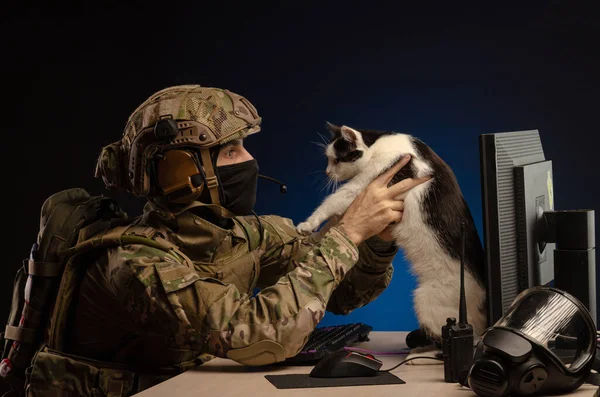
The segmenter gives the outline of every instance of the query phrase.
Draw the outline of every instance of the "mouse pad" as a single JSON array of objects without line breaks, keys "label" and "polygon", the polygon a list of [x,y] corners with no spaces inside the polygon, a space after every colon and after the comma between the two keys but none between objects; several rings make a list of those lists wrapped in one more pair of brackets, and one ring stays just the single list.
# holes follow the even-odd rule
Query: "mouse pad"
[{"label": "mouse pad", "polygon": [[381,385],[398,384],[405,384],[406,382],[394,375],[388,372],[383,372],[374,376],[364,377],[329,378],[317,378],[311,377],[307,374],[272,375],[265,375],[265,378],[271,382],[276,388],[281,389],[308,388],[326,387],[347,386]]}]

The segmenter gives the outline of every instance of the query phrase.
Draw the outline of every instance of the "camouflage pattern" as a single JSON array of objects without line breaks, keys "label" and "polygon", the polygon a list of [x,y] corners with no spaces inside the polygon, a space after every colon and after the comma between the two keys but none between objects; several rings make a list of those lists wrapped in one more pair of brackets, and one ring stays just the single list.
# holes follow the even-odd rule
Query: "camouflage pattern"
[{"label": "camouflage pattern", "polygon": [[[131,114],[126,124],[121,141],[114,142],[103,147],[96,163],[95,176],[102,179],[107,189],[122,188],[137,196],[144,197],[149,196],[149,172],[146,163],[152,159],[158,147],[163,150],[185,147],[208,152],[209,149],[236,139],[241,139],[260,131],[262,119],[253,105],[244,97],[225,89],[192,85],[180,85],[166,88],[151,95]],[[180,122],[178,135],[169,141],[162,140],[155,136],[153,130],[155,124],[165,117]],[[207,176],[212,178],[212,167],[208,167]],[[199,124],[202,128],[198,128],[194,124]]]},{"label": "camouflage pattern", "polygon": [[134,137],[146,127],[153,125],[166,115],[172,115],[174,119],[189,120],[197,121],[208,127],[218,139],[215,144],[221,144],[236,139],[243,138],[260,130],[260,119],[254,106],[243,97],[224,89],[208,87],[202,87],[198,85],[182,85],[165,88],[153,94],[142,103],[130,116],[126,125],[122,139],[123,147],[128,150]]},{"label": "camouflage pattern", "polygon": [[[122,246],[109,250],[90,265],[81,284],[73,318],[71,342],[65,349],[66,353],[118,364],[138,374],[161,372],[167,378],[216,357],[236,357],[231,353],[269,339],[283,348],[283,359],[298,353],[327,310],[345,314],[375,299],[389,284],[392,274],[392,260],[397,251],[396,247],[375,237],[356,247],[339,228],[331,227],[315,244],[297,233],[291,220],[276,216],[236,217],[231,229],[211,223],[195,208],[174,216],[149,201],[138,223],[156,230],[155,236],[175,245],[191,262],[181,261],[161,250],[141,245]],[[37,357],[33,369],[30,396],[54,396],[55,379],[70,379],[70,387],[88,391],[95,388],[102,389],[100,395],[107,395],[108,386],[100,388],[94,369],[103,365],[92,365],[93,369],[64,364],[65,356],[46,354]],[[122,383],[122,394],[114,393],[110,396],[125,396],[130,383]],[[256,286],[261,291],[253,297]],[[111,375],[115,368],[103,372]],[[113,391],[119,388],[113,383]]]},{"label": "camouflage pattern", "polygon": [[36,354],[27,391],[27,397],[97,396],[120,397],[135,394],[135,373],[126,369],[104,368],[102,363],[91,360],[85,360],[78,357],[69,357],[57,354],[46,348]]}]

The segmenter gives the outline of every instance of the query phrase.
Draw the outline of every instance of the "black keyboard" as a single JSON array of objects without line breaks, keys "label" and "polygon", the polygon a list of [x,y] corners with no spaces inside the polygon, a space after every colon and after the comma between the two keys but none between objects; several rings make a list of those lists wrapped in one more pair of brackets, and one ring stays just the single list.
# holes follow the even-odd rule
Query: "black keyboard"
[{"label": "black keyboard", "polygon": [[329,354],[355,343],[369,340],[368,335],[373,330],[371,326],[361,323],[352,323],[343,325],[320,327],[316,328],[311,334],[307,342],[300,353],[293,357],[287,359],[285,363],[289,364],[306,363],[317,361]]}]

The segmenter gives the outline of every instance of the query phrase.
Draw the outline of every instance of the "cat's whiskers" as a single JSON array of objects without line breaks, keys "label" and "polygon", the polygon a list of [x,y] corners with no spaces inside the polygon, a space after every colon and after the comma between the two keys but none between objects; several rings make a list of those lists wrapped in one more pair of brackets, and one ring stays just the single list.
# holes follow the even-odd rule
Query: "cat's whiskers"
[{"label": "cat's whiskers", "polygon": [[325,191],[326,194],[329,194],[327,193],[328,191],[332,181],[329,179],[327,179],[327,182],[321,191]]},{"label": "cat's whiskers", "polygon": [[327,146],[329,144],[329,140],[323,135],[321,133],[317,132],[317,133],[323,141],[323,143]]},{"label": "cat's whiskers", "polygon": [[316,145],[316,146],[320,148],[324,151],[326,151],[327,147],[327,145],[325,143],[312,141],[310,142]]},{"label": "cat's whiskers", "polygon": [[326,182],[323,187],[319,190],[320,192],[325,191],[326,193],[329,189],[330,185],[332,182],[330,178],[326,177],[324,173],[320,175],[323,176],[325,176],[325,180]]},{"label": "cat's whiskers", "polygon": [[313,185],[318,182],[318,183],[322,183],[324,182],[326,178],[324,173],[321,173],[323,171],[317,171],[320,172],[317,176],[313,181],[312,183]]},{"label": "cat's whiskers", "polygon": [[312,186],[322,186],[321,190],[323,189],[326,184],[326,179],[320,176],[319,177],[314,179],[312,183]]},{"label": "cat's whiskers", "polygon": [[340,183],[340,181],[336,178],[331,178],[330,176],[331,188],[331,194],[335,193],[339,187]]}]

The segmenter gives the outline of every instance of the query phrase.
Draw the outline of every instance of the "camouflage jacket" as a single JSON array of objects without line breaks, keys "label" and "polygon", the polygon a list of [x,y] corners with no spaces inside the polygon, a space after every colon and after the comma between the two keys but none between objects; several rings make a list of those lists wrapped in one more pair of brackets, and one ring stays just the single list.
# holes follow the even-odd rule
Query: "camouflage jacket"
[{"label": "camouflage jacket", "polygon": [[343,315],[372,301],[389,285],[393,272],[392,261],[397,251],[395,246],[374,237],[356,247],[337,227],[332,227],[315,244],[298,234],[291,220],[277,216],[243,217],[234,218],[230,229],[210,222],[194,208],[175,216],[149,203],[136,225],[150,227],[154,236],[175,245],[191,262],[187,264],[160,250],[143,245],[127,245],[109,249],[91,263],[81,282],[70,326],[69,342],[64,352],[90,359],[122,364],[137,371],[150,372],[186,363],[196,365],[215,357],[229,358],[244,364],[257,365],[281,361],[298,353],[327,310]]}]

